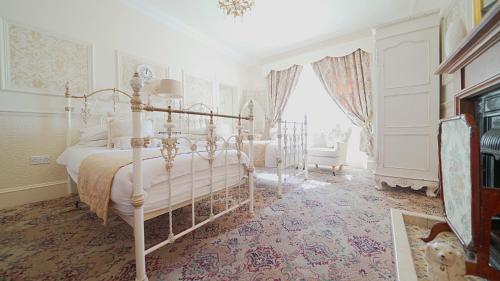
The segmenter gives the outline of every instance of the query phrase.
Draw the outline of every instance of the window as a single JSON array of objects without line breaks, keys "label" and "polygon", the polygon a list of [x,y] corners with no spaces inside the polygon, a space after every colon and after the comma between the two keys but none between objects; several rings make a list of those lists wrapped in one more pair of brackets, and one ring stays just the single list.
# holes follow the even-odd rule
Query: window
[{"label": "window", "polygon": [[305,64],[295,90],[291,95],[283,114],[283,118],[287,120],[302,120],[306,112],[308,119],[308,142],[309,146],[314,145],[315,140],[322,134],[327,134],[338,125],[344,130],[351,128],[352,132],[348,142],[347,163],[354,166],[362,167],[366,167],[367,155],[359,150],[360,136],[360,128],[352,124],[352,123],[345,114],[327,93],[311,66]]}]

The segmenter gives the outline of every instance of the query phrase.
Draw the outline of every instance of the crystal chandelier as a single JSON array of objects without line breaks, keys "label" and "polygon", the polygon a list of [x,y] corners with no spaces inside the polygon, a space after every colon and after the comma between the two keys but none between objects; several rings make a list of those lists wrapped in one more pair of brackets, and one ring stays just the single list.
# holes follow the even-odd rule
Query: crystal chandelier
[{"label": "crystal chandelier", "polygon": [[245,15],[244,14],[244,13],[251,9],[254,4],[254,0],[219,0],[218,2],[220,7],[226,15],[230,15],[234,17],[234,18]]}]

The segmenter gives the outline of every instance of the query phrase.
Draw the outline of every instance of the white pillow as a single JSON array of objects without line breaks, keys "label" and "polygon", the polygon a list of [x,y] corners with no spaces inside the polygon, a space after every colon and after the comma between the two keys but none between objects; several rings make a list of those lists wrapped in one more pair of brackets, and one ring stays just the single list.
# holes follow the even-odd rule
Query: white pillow
[{"label": "white pillow", "polygon": [[231,133],[230,128],[228,124],[223,122],[219,122],[216,126],[215,131],[216,135],[225,139],[226,141],[231,135]]},{"label": "white pillow", "polygon": [[90,141],[83,144],[84,146],[91,147],[103,147],[107,146],[107,144],[108,140],[106,139],[102,140],[100,140]]},{"label": "white pillow", "polygon": [[334,131],[330,131],[326,137],[325,138],[326,147],[331,148],[335,148],[335,147],[337,144],[338,140],[339,140],[337,135]]},{"label": "white pillow", "polygon": [[[124,138],[129,138],[129,144],[132,137],[132,120],[129,118],[116,118],[108,118],[108,126],[109,130],[108,143],[108,148],[112,148],[116,145],[123,149],[126,147]],[[153,120],[147,119],[143,120],[142,131],[142,135],[145,137],[152,137],[154,134],[154,129]]]},{"label": "white pillow", "polygon": [[84,128],[80,130],[80,136],[79,140],[80,144],[84,144],[91,141],[106,140],[108,135],[107,128],[99,126],[94,126],[92,127]]},{"label": "white pillow", "polygon": [[129,137],[117,137],[112,139],[113,147],[113,148],[118,149],[130,149],[132,148],[131,143],[131,138]]}]

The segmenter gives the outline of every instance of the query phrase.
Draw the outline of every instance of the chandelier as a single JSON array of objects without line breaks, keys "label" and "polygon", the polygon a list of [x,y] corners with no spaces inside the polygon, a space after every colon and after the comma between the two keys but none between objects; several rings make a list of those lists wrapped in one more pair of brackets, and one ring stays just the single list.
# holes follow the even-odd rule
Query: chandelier
[{"label": "chandelier", "polygon": [[227,15],[231,15],[235,18],[241,16],[243,16],[247,11],[251,9],[254,4],[254,0],[220,0],[218,1],[220,9]]}]

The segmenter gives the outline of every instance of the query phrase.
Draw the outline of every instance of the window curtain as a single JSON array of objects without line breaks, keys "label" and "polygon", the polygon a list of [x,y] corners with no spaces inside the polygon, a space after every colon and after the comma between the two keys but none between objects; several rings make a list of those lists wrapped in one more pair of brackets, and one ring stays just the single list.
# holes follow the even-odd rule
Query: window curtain
[{"label": "window curtain", "polygon": [[289,99],[290,95],[295,88],[302,70],[303,66],[299,65],[294,65],[289,68],[281,71],[271,70],[267,77],[267,95],[268,105],[265,124],[264,136],[265,140],[270,138],[270,131],[276,124]]},{"label": "window curtain", "polygon": [[369,156],[373,156],[373,127],[372,118],[373,114],[372,107],[372,92],[370,62],[370,57],[368,53],[360,49],[352,53],[342,57],[326,57],[316,62],[312,63],[313,68],[330,97],[334,100],[354,124],[362,128],[360,146],[360,150],[364,152]]}]

